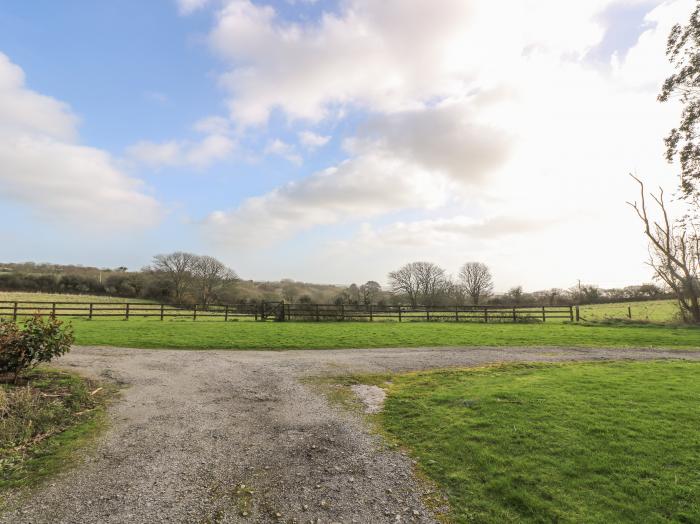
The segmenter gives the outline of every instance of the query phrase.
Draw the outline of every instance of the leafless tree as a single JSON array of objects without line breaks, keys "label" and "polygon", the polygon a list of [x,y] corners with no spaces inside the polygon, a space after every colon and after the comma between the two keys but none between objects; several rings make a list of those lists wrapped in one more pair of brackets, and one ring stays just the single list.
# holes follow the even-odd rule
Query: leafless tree
[{"label": "leafless tree", "polygon": [[198,256],[195,260],[193,268],[193,276],[197,289],[200,303],[205,307],[210,304],[213,299],[215,299],[217,290],[223,286],[234,282],[238,280],[236,273],[217,259],[210,256]]},{"label": "leafless tree", "polygon": [[649,217],[646,204],[644,183],[639,179],[631,175],[640,185],[640,202],[627,202],[636,212],[644,226],[644,232],[649,241],[649,265],[654,269],[656,276],[672,289],[678,300],[683,319],[688,322],[700,323],[700,287],[698,279],[700,272],[700,232],[697,225],[687,219],[675,222],[670,219],[666,206],[663,189],[660,188],[658,196],[650,193],[651,197],[658,206],[661,217],[660,223]]},{"label": "leafless tree", "polygon": [[411,306],[415,307],[420,303],[427,305],[434,305],[437,299],[445,290],[448,280],[443,269],[435,264],[428,262],[412,262],[395,271],[389,273],[389,279],[392,292],[405,294],[409,301]]},{"label": "leafless tree", "polygon": [[512,301],[514,305],[520,305],[523,295],[523,290],[522,286],[515,286],[508,291],[507,295]]},{"label": "leafless tree", "polygon": [[184,295],[191,285],[192,281],[192,272],[198,256],[190,253],[177,251],[173,253],[156,255],[153,260],[152,269],[165,275],[168,280],[172,285],[173,293],[173,298],[176,303],[180,303]]},{"label": "leafless tree", "polygon": [[493,280],[489,268],[484,264],[480,262],[468,262],[462,266],[459,275],[460,282],[464,287],[466,292],[471,298],[474,305],[478,305],[480,300],[489,296],[493,291]]},{"label": "leafless tree", "polygon": [[365,305],[369,305],[375,303],[377,297],[381,291],[381,287],[380,284],[374,281],[369,281],[362,285],[361,285],[359,289],[361,296],[362,301]]}]

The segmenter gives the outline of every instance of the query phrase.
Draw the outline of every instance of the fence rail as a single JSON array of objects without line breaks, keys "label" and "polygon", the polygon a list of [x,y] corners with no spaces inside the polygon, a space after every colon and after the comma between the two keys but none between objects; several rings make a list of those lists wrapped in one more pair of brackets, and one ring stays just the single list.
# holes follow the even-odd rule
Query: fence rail
[{"label": "fence rail", "polygon": [[180,306],[150,303],[46,302],[0,301],[0,317],[10,317],[15,320],[19,318],[38,314],[47,316],[85,318],[90,319],[112,317],[125,319],[140,318],[211,320],[217,319],[227,321],[236,319],[288,321],[357,321],[440,322],[517,322],[559,320],[578,321],[580,317],[578,306],[452,306],[420,307],[398,306],[315,304],[289,304],[278,302],[265,302],[258,304],[219,304]]}]

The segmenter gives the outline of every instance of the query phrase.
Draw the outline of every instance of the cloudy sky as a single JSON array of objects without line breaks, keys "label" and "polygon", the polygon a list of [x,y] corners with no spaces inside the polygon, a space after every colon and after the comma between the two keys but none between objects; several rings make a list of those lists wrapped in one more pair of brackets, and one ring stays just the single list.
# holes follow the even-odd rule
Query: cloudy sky
[{"label": "cloudy sky", "polygon": [[333,283],[384,281],[388,271],[412,260],[430,260],[455,273],[464,261],[480,260],[492,267],[498,290],[521,284],[530,290],[573,285],[578,279],[608,287],[650,281],[641,229],[625,201],[637,195],[628,173],[633,172],[652,185],[675,186],[674,168],[663,161],[663,137],[677,119],[678,107],[656,103],[659,86],[670,70],[663,53],[670,26],[688,18],[693,0],[183,0],[96,2],[85,0],[3,0],[0,13],[0,259],[140,268],[157,252],[184,250],[217,255],[245,278],[302,280]]}]

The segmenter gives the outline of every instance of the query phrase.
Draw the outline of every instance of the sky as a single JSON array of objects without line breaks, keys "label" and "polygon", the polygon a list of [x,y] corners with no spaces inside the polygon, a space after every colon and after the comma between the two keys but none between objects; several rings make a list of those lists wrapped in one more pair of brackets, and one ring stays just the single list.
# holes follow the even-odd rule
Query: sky
[{"label": "sky", "polygon": [[217,256],[245,279],[276,280],[283,278],[323,283],[386,282],[387,272],[415,259],[435,262],[454,275],[465,261],[482,261],[491,268],[498,291],[520,284],[529,290],[573,286],[578,280],[609,288],[651,281],[642,226],[626,202],[638,196],[629,172],[672,194],[677,184],[677,169],[665,161],[663,138],[678,120],[679,105],[655,101],[662,81],[672,70],[663,52],[671,25],[688,20],[693,0],[166,0],[103,2],[84,0],[2,0],[0,10],[0,262],[33,261],[137,269],[148,264],[154,254],[182,250]]}]

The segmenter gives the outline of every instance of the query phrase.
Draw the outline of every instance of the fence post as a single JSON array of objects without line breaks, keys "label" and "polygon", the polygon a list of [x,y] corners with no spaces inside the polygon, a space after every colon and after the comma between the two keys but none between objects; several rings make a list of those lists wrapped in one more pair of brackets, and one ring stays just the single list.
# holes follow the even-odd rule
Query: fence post
[{"label": "fence post", "polygon": [[576,322],[579,322],[580,320],[580,312],[579,305],[576,305],[575,309],[576,311]]},{"label": "fence post", "polygon": [[371,304],[370,303],[369,308],[370,321],[373,321],[373,305]]},{"label": "fence post", "polygon": [[398,314],[399,322],[402,322],[402,307],[400,304],[398,307]]},{"label": "fence post", "polygon": [[459,322],[459,306],[455,306],[455,321],[458,322]]},{"label": "fence post", "polygon": [[197,317],[197,304],[194,304],[193,309],[193,321],[196,321]]},{"label": "fence post", "polygon": [[89,314],[88,319],[91,320],[92,320],[93,316],[93,303],[90,303],[89,306]]},{"label": "fence post", "polygon": [[631,306],[628,306],[628,317],[631,321],[632,317]]},{"label": "fence post", "polygon": [[125,305],[125,320],[129,321],[130,306],[128,302]]},{"label": "fence post", "polygon": [[341,320],[344,321],[345,321],[345,317],[344,304],[341,303],[340,305],[341,313]]},{"label": "fence post", "polygon": [[484,317],[485,323],[488,323],[488,306],[483,306],[484,308]]},{"label": "fence post", "polygon": [[56,304],[54,301],[52,304],[52,310],[51,317],[55,319],[56,317]]},{"label": "fence post", "polygon": [[546,322],[546,313],[545,306],[542,306],[542,318],[543,322]]},{"label": "fence post", "polygon": [[570,321],[573,322],[574,320],[573,304],[569,306],[570,310]]},{"label": "fence post", "polygon": [[512,312],[513,322],[517,322],[516,306],[514,306]]},{"label": "fence post", "polygon": [[426,305],[426,321],[429,322],[430,320],[430,311],[428,307]]},{"label": "fence post", "polygon": [[164,304],[161,304],[160,307],[160,320],[163,321],[164,319]]},{"label": "fence post", "polygon": [[317,322],[320,321],[320,315],[319,306],[317,303],[315,307],[316,311],[316,320]]},{"label": "fence post", "polygon": [[18,302],[15,301],[13,307],[13,321],[17,321],[18,309]]}]

